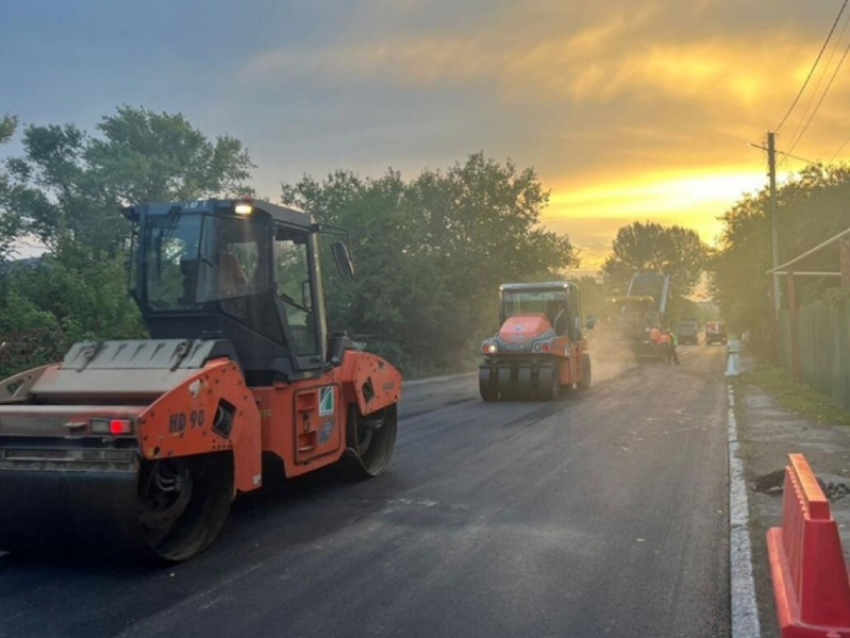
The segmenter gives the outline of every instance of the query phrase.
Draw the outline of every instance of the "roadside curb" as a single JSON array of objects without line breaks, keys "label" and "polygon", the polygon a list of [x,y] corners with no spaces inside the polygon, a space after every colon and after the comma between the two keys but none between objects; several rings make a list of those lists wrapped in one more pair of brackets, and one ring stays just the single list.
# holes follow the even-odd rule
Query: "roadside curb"
[{"label": "roadside curb", "polygon": [[747,485],[745,480],[743,463],[738,456],[739,447],[736,418],[734,413],[735,395],[732,385],[728,383],[728,410],[727,414],[729,462],[729,480],[730,572],[731,638],[759,638],[761,634],[758,607],[756,601],[749,524]]}]

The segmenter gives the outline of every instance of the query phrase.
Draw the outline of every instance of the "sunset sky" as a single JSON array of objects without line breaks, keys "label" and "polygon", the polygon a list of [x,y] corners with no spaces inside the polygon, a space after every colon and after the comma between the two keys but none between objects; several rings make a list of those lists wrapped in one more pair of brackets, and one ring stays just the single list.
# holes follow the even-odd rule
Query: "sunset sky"
[{"label": "sunset sky", "polygon": [[[501,161],[511,157],[520,167],[534,166],[552,196],[543,221],[582,249],[584,269],[597,268],[619,227],[639,219],[693,227],[710,244],[721,228],[716,219],[744,193],[765,185],[766,155],[748,143],[763,143],[766,131],[775,128],[801,86],[840,7],[842,0],[608,0],[592,3],[575,0],[361,0],[245,0],[152,0],[129,3],[112,0],[36,0],[4,7],[0,31],[0,111],[18,115],[24,124],[74,122],[87,129],[122,103],[181,113],[210,136],[228,133],[244,141],[257,165],[254,181],[259,193],[277,200],[280,181],[295,181],[305,173],[320,177],[339,167],[375,177],[391,165],[411,178],[424,168],[444,168],[478,150]],[[850,60],[840,72],[793,154],[814,160],[829,160],[850,134]],[[811,86],[776,138],[779,149],[790,148],[806,110],[813,108],[850,40],[843,18]],[[803,165],[794,159],[783,164],[782,172]],[[850,158],[850,144],[838,158]]]}]

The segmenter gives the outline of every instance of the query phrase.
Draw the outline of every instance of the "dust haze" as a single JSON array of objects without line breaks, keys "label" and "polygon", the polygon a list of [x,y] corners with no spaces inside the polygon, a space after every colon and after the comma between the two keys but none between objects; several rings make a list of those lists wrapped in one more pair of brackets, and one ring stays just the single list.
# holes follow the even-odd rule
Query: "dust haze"
[{"label": "dust haze", "polygon": [[608,342],[604,343],[597,339],[591,341],[589,345],[589,353],[591,358],[593,386],[615,378],[638,364],[637,360],[631,348],[626,344]]}]

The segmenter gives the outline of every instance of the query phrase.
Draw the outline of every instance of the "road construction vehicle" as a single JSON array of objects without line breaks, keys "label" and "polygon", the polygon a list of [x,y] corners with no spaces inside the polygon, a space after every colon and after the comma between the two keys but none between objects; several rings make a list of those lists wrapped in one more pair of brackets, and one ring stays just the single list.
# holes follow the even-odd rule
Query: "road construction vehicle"
[{"label": "road construction vehicle", "polygon": [[652,328],[664,329],[666,325],[667,300],[669,291],[669,275],[658,273],[638,273],[632,277],[626,295],[608,298],[606,314],[602,327],[599,348],[601,358],[665,359],[664,349],[658,347],[651,338]]},{"label": "road construction vehicle", "polygon": [[679,344],[691,344],[696,345],[698,342],[698,337],[699,325],[697,320],[683,320],[678,322],[676,329],[676,334]]},{"label": "road construction vehicle", "polygon": [[[582,333],[582,313],[580,290],[574,283],[558,281],[545,283],[501,284],[500,289],[500,328],[497,334],[483,342],[481,348],[483,360],[479,368],[479,386],[482,399],[487,402],[499,400],[537,400],[550,401],[556,399],[565,387],[588,388],[591,382],[591,364],[587,349],[587,342]],[[589,317],[586,324],[587,329],[593,328],[594,319]]]},{"label": "road construction vehicle", "polygon": [[705,345],[711,345],[714,343],[720,343],[726,346],[727,338],[725,323],[721,321],[710,321],[705,323]]},{"label": "road construction vehicle", "polygon": [[[359,349],[345,334],[328,334],[319,261],[319,235],[327,230],[301,211],[257,200],[211,200],[135,205],[124,210],[134,227],[131,260],[132,293],[148,328],[150,339],[75,343],[62,362],[24,372],[0,382],[0,550],[25,550],[56,546],[112,549],[127,555],[138,552],[170,561],[186,560],[209,546],[220,532],[235,494],[255,491],[263,485],[263,464],[292,478],[345,459],[362,475],[375,476],[386,467],[395,446],[401,375],[389,362]],[[342,275],[351,276],[354,272],[345,243],[335,242],[331,251]]]}]

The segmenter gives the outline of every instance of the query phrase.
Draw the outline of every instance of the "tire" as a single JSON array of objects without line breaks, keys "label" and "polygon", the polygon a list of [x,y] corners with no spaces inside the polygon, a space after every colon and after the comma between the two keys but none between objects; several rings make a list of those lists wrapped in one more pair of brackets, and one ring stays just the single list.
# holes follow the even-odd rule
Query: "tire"
[{"label": "tire", "polygon": [[498,400],[499,394],[496,376],[493,372],[493,368],[479,368],[479,389],[482,400],[486,402],[493,402]]},{"label": "tire", "polygon": [[556,366],[545,366],[538,368],[537,383],[535,394],[535,399],[542,401],[553,401],[557,399],[560,392],[560,388]]},{"label": "tire", "polygon": [[361,415],[356,404],[352,404],[348,410],[346,429],[346,445],[354,457],[355,476],[359,478],[370,478],[379,475],[384,469],[392,457],[397,436],[397,404],[391,404],[368,415]]},{"label": "tire", "polygon": [[517,373],[516,394],[516,400],[524,401],[533,400],[534,396],[533,383],[533,369],[529,366],[518,367]]},{"label": "tire", "polygon": [[41,556],[44,551],[62,550],[94,552],[121,561],[151,563],[158,566],[184,561],[202,552],[214,542],[225,524],[234,495],[234,466],[232,453],[228,451],[170,458],[139,460],[136,472],[87,471],[71,472],[5,472],[0,499],[3,518],[0,528],[0,548]]},{"label": "tire", "polygon": [[513,401],[516,397],[516,391],[515,378],[510,367],[505,366],[496,368],[498,384],[497,383],[500,401]]},{"label": "tire", "polygon": [[[191,457],[143,462],[141,470],[139,503],[140,519],[149,548],[161,559],[168,562],[179,562],[195,556],[211,545],[221,531],[228,514],[234,491],[233,461],[231,454],[216,453]],[[169,486],[163,493],[161,485]]]},{"label": "tire", "polygon": [[577,387],[581,390],[586,390],[590,388],[592,381],[592,377],[591,360],[588,354],[582,354],[582,375]]}]

